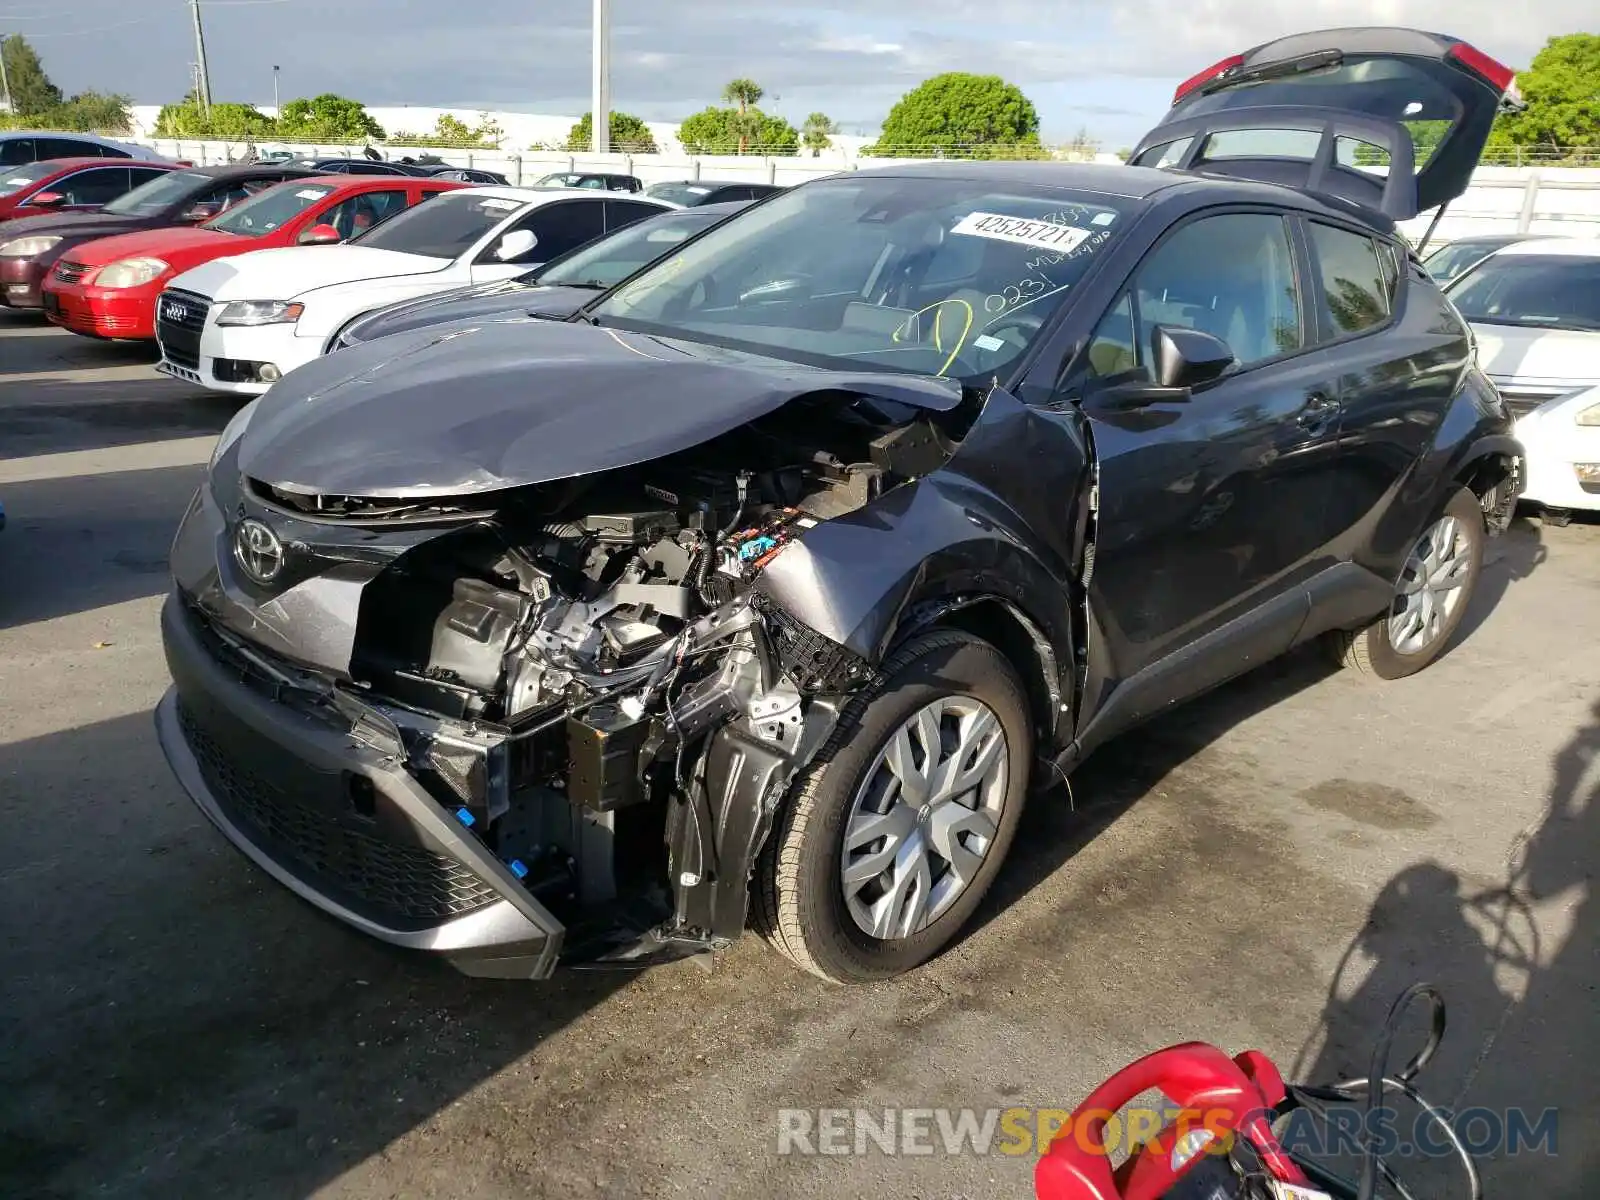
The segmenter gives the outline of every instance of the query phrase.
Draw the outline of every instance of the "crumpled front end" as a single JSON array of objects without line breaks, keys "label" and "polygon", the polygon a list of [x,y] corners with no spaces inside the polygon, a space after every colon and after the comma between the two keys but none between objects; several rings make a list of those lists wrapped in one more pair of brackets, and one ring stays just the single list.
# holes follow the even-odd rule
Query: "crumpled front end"
[{"label": "crumpled front end", "polygon": [[202,809],[248,856],[304,898],[361,930],[399,945],[442,952],[469,974],[542,978],[560,961],[641,963],[715,946],[744,930],[751,871],[785,791],[827,740],[849,695],[877,678],[869,661],[803,624],[756,586],[766,568],[816,525],[866,505],[897,482],[936,468],[953,449],[927,417],[825,425],[826,406],[803,407],[789,419],[742,427],[706,445],[633,467],[495,493],[407,501],[290,492],[240,474],[238,441],[225,448],[186,516],[171,555],[176,586],[162,622],[174,684],[157,715],[163,745],[177,775]]}]

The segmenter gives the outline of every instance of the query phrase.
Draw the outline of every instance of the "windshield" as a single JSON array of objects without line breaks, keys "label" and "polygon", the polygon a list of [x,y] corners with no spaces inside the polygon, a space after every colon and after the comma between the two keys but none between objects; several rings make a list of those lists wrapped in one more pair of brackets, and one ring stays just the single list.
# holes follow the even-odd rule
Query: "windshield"
[{"label": "windshield", "polygon": [[726,214],[675,214],[647,219],[579,247],[523,279],[543,285],[587,287],[597,289],[611,288],[698,232],[724,218]]},{"label": "windshield", "polygon": [[680,183],[661,183],[648,187],[645,194],[650,197],[691,207],[701,202],[714,189],[702,184]]},{"label": "windshield", "polygon": [[58,163],[43,161],[25,165],[0,167],[0,196],[12,195],[36,183],[47,176],[58,172],[61,168]]},{"label": "windshield", "polygon": [[164,174],[143,184],[104,206],[102,212],[110,214],[132,216],[152,216],[187,198],[199,188],[211,182],[210,177],[198,172],[178,171]]},{"label": "windshield", "polygon": [[333,192],[334,185],[310,185],[296,182],[273,187],[242,203],[204,225],[205,228],[251,237],[262,237],[274,231]]},{"label": "windshield", "polygon": [[376,226],[351,241],[356,245],[452,260],[466,252],[491,230],[526,205],[525,201],[455,192],[436,195]]},{"label": "windshield", "polygon": [[1488,258],[1450,290],[1449,296],[1464,317],[1474,322],[1583,330],[1600,330],[1600,258],[1563,255],[1508,254]]},{"label": "windshield", "polygon": [[1122,198],[1035,185],[1000,185],[971,180],[880,177],[827,179],[802,186],[735,216],[602,300],[590,313],[601,325],[703,341],[810,363],[967,378],[988,376],[1023,353],[1111,239],[1133,203]]},{"label": "windshield", "polygon": [[1502,246],[1492,243],[1462,242],[1445,246],[1427,256],[1423,261],[1424,266],[1432,277],[1442,284],[1450,282],[1463,274],[1470,268]]}]

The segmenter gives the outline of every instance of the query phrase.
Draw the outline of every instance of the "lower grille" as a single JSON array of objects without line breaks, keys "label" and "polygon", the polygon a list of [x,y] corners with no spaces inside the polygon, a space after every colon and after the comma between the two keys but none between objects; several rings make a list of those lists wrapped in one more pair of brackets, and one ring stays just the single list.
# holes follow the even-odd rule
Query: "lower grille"
[{"label": "lower grille", "polygon": [[231,820],[242,826],[254,842],[312,884],[354,898],[378,917],[400,917],[412,921],[433,921],[461,916],[496,901],[498,893],[463,865],[450,858],[418,847],[402,845],[352,829],[301,803],[273,783],[234,763],[187,707],[179,703],[179,720],[208,786]]}]

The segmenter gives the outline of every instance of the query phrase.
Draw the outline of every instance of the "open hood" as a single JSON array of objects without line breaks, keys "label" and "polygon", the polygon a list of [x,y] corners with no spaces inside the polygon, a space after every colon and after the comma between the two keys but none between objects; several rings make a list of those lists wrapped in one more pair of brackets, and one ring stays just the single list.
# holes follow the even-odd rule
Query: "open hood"
[{"label": "open hood", "polygon": [[352,245],[268,248],[245,255],[211,261],[186,274],[179,286],[219,301],[274,299],[288,300],[327,286],[436,272],[448,267],[451,260]]},{"label": "open hood", "polygon": [[1465,192],[1500,108],[1520,106],[1511,70],[1459,39],[1410,29],[1377,27],[1336,29],[1285,37],[1227,58],[1179,85],[1169,114],[1136,146],[1129,165],[1162,167],[1281,184],[1366,205],[1402,222],[1448,202]]},{"label": "open hood", "polygon": [[311,494],[388,498],[460,496],[546,482],[632,465],[697,445],[809,394],[836,392],[864,396],[936,411],[950,410],[962,400],[958,383],[924,376],[815,368],[712,346],[582,325],[527,318],[429,327],[341,350],[298,368],[264,395],[241,440],[239,463],[243,475],[281,489]]}]

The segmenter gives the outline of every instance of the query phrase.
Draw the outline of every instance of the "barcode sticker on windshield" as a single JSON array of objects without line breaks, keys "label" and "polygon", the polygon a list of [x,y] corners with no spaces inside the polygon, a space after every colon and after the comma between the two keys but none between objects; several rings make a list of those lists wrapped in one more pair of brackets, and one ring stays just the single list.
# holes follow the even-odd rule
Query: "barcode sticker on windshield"
[{"label": "barcode sticker on windshield", "polygon": [[1043,247],[1065,252],[1074,249],[1090,236],[1087,230],[1054,222],[1029,220],[1017,217],[985,212],[972,212],[965,217],[952,228],[952,233],[981,237],[1035,247]]},{"label": "barcode sticker on windshield", "polygon": [[499,198],[487,198],[480,202],[482,208],[486,210],[511,211],[521,207],[523,202],[519,201]]},{"label": "barcode sticker on windshield", "polygon": [[305,190],[301,190],[296,193],[297,198],[310,201],[318,200],[328,193],[322,190],[309,189]]}]

